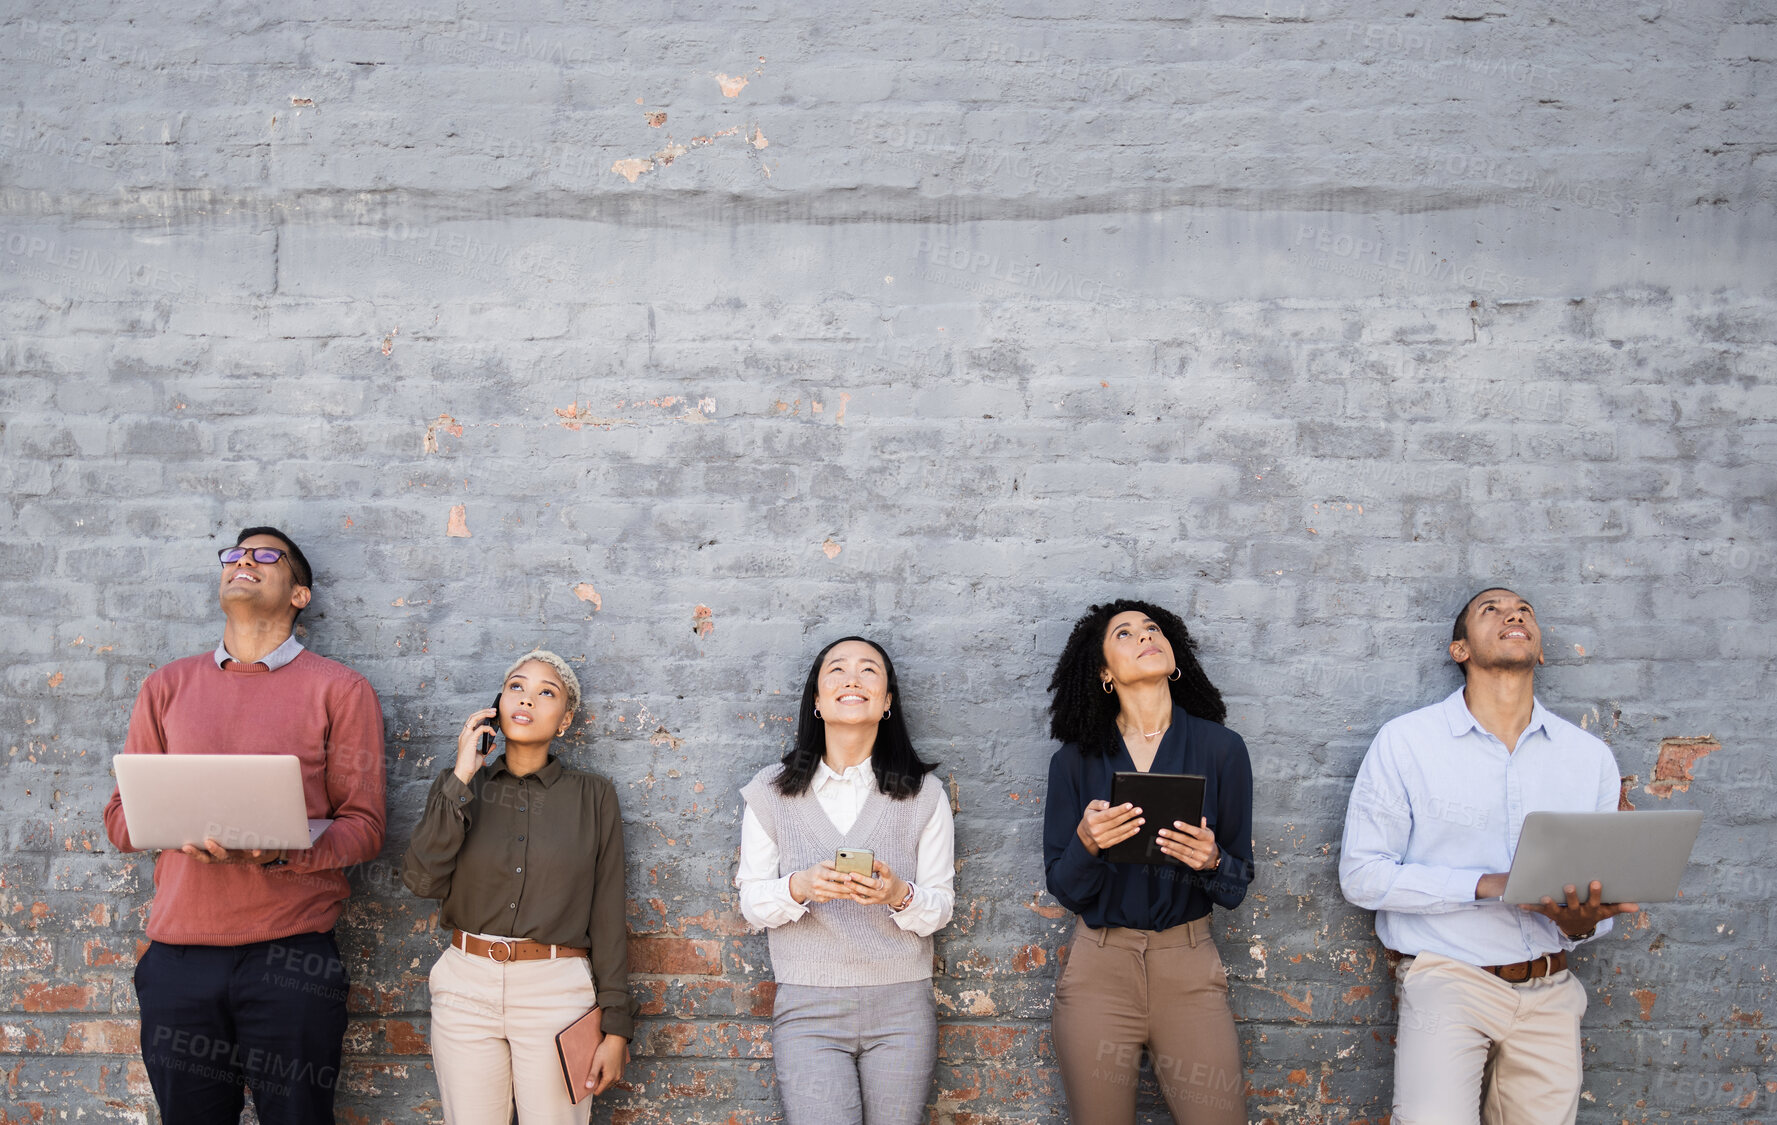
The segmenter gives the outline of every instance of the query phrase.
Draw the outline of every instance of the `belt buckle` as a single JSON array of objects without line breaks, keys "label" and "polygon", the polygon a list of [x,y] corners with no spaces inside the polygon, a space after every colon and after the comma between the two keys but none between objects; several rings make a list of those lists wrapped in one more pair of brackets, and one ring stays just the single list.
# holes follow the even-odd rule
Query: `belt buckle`
[{"label": "belt buckle", "polygon": [[[488,942],[488,948],[487,955],[489,959],[497,963],[507,963],[513,959],[515,951],[512,943],[505,939],[496,939]],[[496,947],[504,947],[504,956],[495,956]]]}]

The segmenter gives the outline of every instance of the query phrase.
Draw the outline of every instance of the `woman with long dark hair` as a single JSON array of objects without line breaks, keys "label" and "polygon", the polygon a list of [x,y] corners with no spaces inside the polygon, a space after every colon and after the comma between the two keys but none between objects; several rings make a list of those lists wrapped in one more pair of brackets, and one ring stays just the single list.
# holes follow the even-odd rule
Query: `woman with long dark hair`
[{"label": "woman with long dark hair", "polygon": [[[1075,625],[1051,679],[1051,735],[1065,745],[1052,756],[1045,812],[1044,854],[1048,891],[1078,917],[1052,1009],[1052,1034],[1072,1122],[1078,1125],[1132,1125],[1141,1059],[1146,1052],[1174,1121],[1194,1125],[1245,1125],[1244,1079],[1225,972],[1208,925],[1213,906],[1237,907],[1252,879],[1250,762],[1242,738],[1222,725],[1227,707],[1196,659],[1192,640],[1178,616],[1144,601],[1122,600],[1092,607]],[[1206,780],[1200,823],[1174,822],[1158,829],[1159,847],[1175,864],[1118,863],[1104,857],[1105,850],[1142,832],[1149,813],[1128,803],[1110,805],[1112,775],[1124,771],[1202,775]]]},{"label": "woman with long dark hair", "polygon": [[[882,647],[861,637],[846,637],[823,648],[806,677],[793,745],[779,763],[759,772],[746,787],[738,883],[742,913],[754,927],[767,929],[776,990],[773,1024],[774,1062],[787,1125],[908,1125],[922,1121],[936,1061],[937,1025],[932,983],[933,933],[950,920],[954,902],[954,848],[951,810],[943,786],[913,748],[893,664]],[[868,870],[840,870],[840,850],[848,861]]]}]

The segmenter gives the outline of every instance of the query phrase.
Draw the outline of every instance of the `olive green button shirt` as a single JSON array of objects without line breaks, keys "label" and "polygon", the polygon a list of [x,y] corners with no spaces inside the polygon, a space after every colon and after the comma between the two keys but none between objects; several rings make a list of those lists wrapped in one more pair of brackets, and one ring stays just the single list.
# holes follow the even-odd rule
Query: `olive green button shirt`
[{"label": "olive green button shirt", "polygon": [[553,755],[537,772],[521,777],[510,772],[504,755],[482,766],[466,786],[448,769],[435,780],[403,863],[403,881],[417,896],[442,899],[441,924],[471,933],[492,934],[588,950],[605,1032],[634,1038],[626,946],[624,854],[618,800],[613,783],[602,775],[565,768]]}]

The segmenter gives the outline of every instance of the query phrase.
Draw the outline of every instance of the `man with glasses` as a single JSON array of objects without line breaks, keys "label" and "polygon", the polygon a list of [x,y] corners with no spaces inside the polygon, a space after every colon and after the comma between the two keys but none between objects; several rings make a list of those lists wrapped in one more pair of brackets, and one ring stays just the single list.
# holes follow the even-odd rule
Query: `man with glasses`
[{"label": "man with glasses", "polygon": [[[226,619],[221,644],[212,652],[175,660],[147,676],[137,696],[123,753],[291,754],[300,759],[308,816],[333,820],[310,850],[230,850],[214,839],[157,854],[148,935],[151,941],[135,969],[144,1064],[164,1122],[186,1125],[236,1125],[249,1087],[259,1120],[267,1125],[331,1122],[346,1018],[347,978],[331,931],[350,891],[343,868],[370,860],[380,852],[385,830],[383,724],[378,698],[362,675],[305,649],[293,634],[295,621],[312,597],[310,568],[300,549],[276,527],[243,529],[235,547],[223,549],[219,600]],[[108,836],[121,851],[134,850],[116,791],[103,811]]]},{"label": "man with glasses", "polygon": [[1384,724],[1366,754],[1350,796],[1339,871],[1345,898],[1375,912],[1376,935],[1399,960],[1395,970],[1398,1007],[1393,1105],[1394,1125],[1455,1125],[1574,1122],[1581,1090],[1580,1024],[1588,1003],[1584,987],[1567,969],[1568,955],[1577,945],[1611,930],[1613,916],[1638,910],[1633,903],[1609,903],[1599,882],[1565,888],[1564,901],[1516,908],[1501,901],[1519,830],[1528,811],[1615,811],[1621,790],[1617,764],[1604,742],[1546,710],[1534,695],[1534,671],[1544,661],[1540,628],[1530,602],[1506,588],[1485,588],[1456,615],[1448,653],[1463,670],[1466,684],[1442,701]]}]

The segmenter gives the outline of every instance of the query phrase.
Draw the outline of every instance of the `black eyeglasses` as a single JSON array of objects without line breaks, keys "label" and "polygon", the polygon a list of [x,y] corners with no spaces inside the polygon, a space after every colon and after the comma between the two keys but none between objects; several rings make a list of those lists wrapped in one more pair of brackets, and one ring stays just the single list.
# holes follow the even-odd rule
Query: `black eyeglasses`
[{"label": "black eyeglasses", "polygon": [[286,557],[288,552],[283,549],[264,547],[256,547],[250,548],[237,546],[219,550],[218,555],[220,562],[224,565],[236,563],[250,555],[255,564],[271,565]]}]

